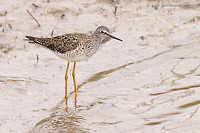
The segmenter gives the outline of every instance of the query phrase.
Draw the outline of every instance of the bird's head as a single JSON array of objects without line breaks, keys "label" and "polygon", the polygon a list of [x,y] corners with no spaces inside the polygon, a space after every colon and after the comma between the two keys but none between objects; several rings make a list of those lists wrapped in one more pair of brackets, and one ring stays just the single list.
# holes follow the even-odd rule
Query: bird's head
[{"label": "bird's head", "polygon": [[107,27],[103,26],[99,26],[95,31],[94,33],[97,38],[99,38],[101,43],[107,41],[112,38],[118,40],[118,41],[122,41],[122,40],[118,38],[113,36],[114,35],[111,35],[110,31]]}]

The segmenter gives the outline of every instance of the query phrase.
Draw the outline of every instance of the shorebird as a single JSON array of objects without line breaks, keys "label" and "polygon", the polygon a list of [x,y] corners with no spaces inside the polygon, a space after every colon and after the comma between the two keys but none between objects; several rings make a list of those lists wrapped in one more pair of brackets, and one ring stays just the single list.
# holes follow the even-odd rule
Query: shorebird
[{"label": "shorebird", "polygon": [[123,41],[122,40],[110,34],[110,30],[107,27],[103,26],[99,26],[92,34],[76,33],[71,33],[58,36],[49,38],[41,38],[29,36],[25,36],[29,43],[35,43],[47,48],[51,50],[57,55],[62,58],[68,61],[67,67],[65,75],[65,96],[66,100],[68,99],[67,92],[67,84],[68,74],[69,64],[70,62],[74,62],[73,70],[72,74],[73,78],[75,93],[75,97],[77,97],[77,90],[75,76],[75,72],[76,62],[86,60],[97,52],[103,41],[108,40],[111,38],[115,39],[119,41]]}]

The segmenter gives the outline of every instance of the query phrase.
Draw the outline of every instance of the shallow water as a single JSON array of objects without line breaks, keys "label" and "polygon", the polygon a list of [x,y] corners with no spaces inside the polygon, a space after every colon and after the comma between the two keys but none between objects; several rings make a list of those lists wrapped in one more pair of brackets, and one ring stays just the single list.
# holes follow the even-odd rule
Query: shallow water
[{"label": "shallow water", "polygon": [[[1,41],[0,46],[0,113],[0,132],[9,132],[18,133],[27,132],[36,133],[97,132],[198,132],[200,123],[199,114],[200,103],[199,96],[200,91],[199,74],[200,69],[199,56],[200,47],[199,44],[200,37],[199,2],[194,0],[189,3],[180,2],[181,7],[147,7],[147,4],[156,4],[149,1],[140,2],[138,1],[131,2],[98,0],[94,2],[63,1],[44,1],[43,2],[37,1],[33,3],[23,1],[1,2],[0,19],[2,23],[0,30]],[[95,30],[98,25],[105,25],[111,29],[114,35],[124,40],[123,42],[112,40],[108,42],[92,57],[85,62],[78,62],[76,69],[76,77],[78,88],[77,108],[74,107],[74,92],[72,76],[69,76],[68,86],[69,90],[68,112],[65,111],[66,106],[64,96],[64,78],[67,62],[61,59],[48,50],[43,48],[39,48],[35,45],[29,44],[23,40],[25,35],[28,35],[49,37],[53,29],[55,35],[71,32],[87,32]],[[27,13],[25,7],[40,21],[41,27],[37,27],[37,23]],[[69,72],[72,73],[72,64],[71,62]]]}]

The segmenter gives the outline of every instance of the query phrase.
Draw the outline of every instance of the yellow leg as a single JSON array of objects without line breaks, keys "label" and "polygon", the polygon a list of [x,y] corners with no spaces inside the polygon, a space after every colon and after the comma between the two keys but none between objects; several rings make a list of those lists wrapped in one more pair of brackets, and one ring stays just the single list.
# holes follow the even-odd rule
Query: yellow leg
[{"label": "yellow leg", "polygon": [[68,63],[65,76],[65,96],[66,100],[68,100],[67,91],[67,85],[68,73],[69,65],[69,61]]},{"label": "yellow leg", "polygon": [[73,73],[72,74],[74,83],[75,93],[75,97],[77,97],[77,90],[75,78],[75,70],[76,62],[74,62]]},{"label": "yellow leg", "polygon": [[74,104],[76,108],[78,107],[77,104],[77,96],[75,96],[75,99]]}]

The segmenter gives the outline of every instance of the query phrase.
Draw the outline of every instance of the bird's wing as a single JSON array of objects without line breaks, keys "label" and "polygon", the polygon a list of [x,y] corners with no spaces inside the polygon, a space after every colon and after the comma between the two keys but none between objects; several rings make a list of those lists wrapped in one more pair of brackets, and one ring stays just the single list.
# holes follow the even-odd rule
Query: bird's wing
[{"label": "bird's wing", "polygon": [[29,43],[34,43],[39,44],[53,51],[55,51],[59,53],[65,53],[71,51],[75,49],[79,46],[80,42],[80,40],[78,38],[79,35],[75,34],[65,34],[63,35],[50,38],[40,38],[29,36],[24,36],[28,39]]}]

